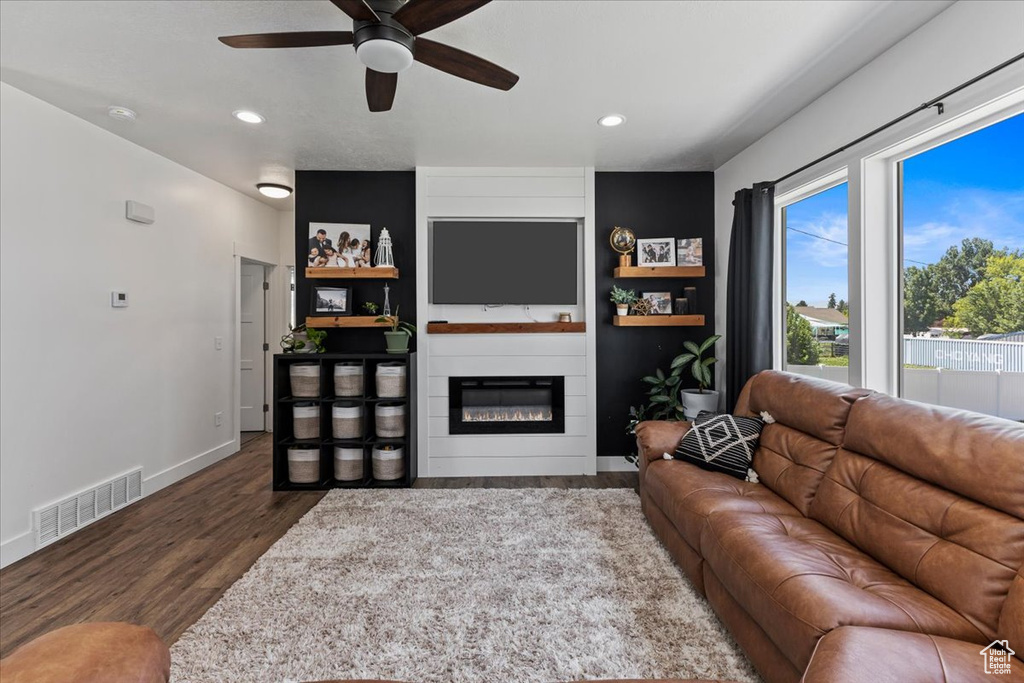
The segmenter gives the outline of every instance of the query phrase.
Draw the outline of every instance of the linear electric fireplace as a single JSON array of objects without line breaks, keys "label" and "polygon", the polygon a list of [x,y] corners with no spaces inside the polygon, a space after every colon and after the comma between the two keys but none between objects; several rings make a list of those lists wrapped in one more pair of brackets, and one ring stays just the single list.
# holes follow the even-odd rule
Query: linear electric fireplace
[{"label": "linear electric fireplace", "polygon": [[449,434],[565,433],[564,376],[536,376],[532,377],[449,377]]}]

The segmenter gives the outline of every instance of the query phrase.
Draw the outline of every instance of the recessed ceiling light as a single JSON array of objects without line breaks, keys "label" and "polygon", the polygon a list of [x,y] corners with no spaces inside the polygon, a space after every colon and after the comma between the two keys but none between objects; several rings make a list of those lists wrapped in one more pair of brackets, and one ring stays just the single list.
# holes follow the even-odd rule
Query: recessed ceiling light
[{"label": "recessed ceiling light", "polygon": [[617,114],[610,114],[602,117],[598,120],[598,124],[605,127],[614,127],[620,125],[626,121],[626,119],[623,115]]},{"label": "recessed ceiling light", "polygon": [[138,115],[132,110],[125,107],[117,106],[110,106],[108,109],[108,115],[113,118],[124,121],[135,121]]},{"label": "recessed ceiling light", "polygon": [[293,192],[292,188],[282,184],[266,183],[260,183],[256,185],[259,192],[265,196],[272,198],[279,199],[286,198]]},{"label": "recessed ceiling light", "polygon": [[237,119],[244,122],[254,124],[264,123],[265,117],[255,112],[246,110],[238,110],[233,112],[233,116]]}]

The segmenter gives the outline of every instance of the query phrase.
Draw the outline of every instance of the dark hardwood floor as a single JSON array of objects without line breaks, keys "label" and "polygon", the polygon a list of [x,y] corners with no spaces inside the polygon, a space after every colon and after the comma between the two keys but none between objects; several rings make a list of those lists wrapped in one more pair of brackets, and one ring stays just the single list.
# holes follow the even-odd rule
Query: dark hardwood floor
[{"label": "dark hardwood floor", "polygon": [[[0,571],[0,658],[22,643],[61,626],[87,621],[126,621],[149,625],[169,644],[200,617],[292,525],[322,498],[325,492],[272,492],[271,487],[271,435],[264,435],[246,444],[237,454],[132,505]],[[636,473],[602,473],[595,477],[503,477],[419,479],[415,488],[637,487]]]}]

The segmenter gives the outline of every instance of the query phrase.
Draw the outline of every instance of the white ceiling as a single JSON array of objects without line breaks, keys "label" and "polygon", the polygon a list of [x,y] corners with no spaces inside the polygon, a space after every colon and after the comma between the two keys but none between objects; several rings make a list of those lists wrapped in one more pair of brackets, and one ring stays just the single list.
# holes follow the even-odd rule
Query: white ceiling
[{"label": "white ceiling", "polygon": [[[0,79],[117,134],[252,196],[259,181],[292,183],[294,170],[405,170],[418,166],[547,166],[592,165],[599,170],[712,170],[947,7],[952,1],[900,2],[891,0],[767,1],[497,1],[427,36],[483,56],[521,75],[512,91],[501,92],[443,74],[418,63],[402,74],[392,112],[372,114],[366,110],[362,69],[350,46],[283,50],[233,50],[217,42],[218,35],[272,31],[351,29],[351,21],[326,0],[203,2],[174,0],[49,2],[0,1]],[[268,122],[256,127],[237,122],[229,114],[244,107],[264,114]],[[135,123],[118,122],[105,115],[108,105],[128,106],[140,114]],[[608,112],[623,113],[629,121],[615,130],[597,127],[596,118]]]}]

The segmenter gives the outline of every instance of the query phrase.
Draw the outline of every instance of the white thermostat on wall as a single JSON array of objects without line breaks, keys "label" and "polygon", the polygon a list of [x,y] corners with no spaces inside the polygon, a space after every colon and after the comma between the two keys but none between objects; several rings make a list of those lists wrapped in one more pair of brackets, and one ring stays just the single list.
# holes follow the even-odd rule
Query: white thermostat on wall
[{"label": "white thermostat on wall", "polygon": [[128,307],[129,301],[127,292],[113,291],[111,294],[111,305],[115,308],[121,308]]}]

